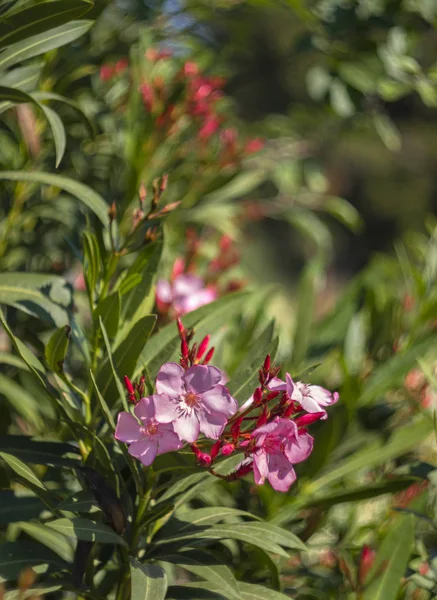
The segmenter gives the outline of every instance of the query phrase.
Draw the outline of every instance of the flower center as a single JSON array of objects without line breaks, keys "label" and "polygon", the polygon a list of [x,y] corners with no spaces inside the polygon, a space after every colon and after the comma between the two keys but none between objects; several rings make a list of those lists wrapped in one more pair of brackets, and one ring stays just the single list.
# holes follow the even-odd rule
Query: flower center
[{"label": "flower center", "polygon": [[190,408],[192,408],[196,406],[198,402],[198,398],[196,394],[192,393],[188,393],[185,397],[185,404]]},{"label": "flower center", "polygon": [[143,435],[148,436],[152,436],[157,434],[158,432],[158,423],[156,422],[152,422],[147,425],[142,427],[141,428],[140,430]]}]

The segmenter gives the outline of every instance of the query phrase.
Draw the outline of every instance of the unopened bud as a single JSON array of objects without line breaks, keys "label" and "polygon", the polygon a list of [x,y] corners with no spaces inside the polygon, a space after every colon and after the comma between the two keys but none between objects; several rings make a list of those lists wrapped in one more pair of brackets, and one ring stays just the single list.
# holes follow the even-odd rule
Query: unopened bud
[{"label": "unopened bud", "polygon": [[196,357],[197,359],[201,359],[204,354],[206,351],[210,341],[210,335],[207,335],[202,341],[199,345],[199,346]]},{"label": "unopened bud", "polygon": [[268,354],[265,359],[263,367],[264,371],[266,372],[270,371],[271,365],[271,358],[269,354]]},{"label": "unopened bud", "polygon": [[361,552],[360,558],[359,571],[358,575],[359,581],[362,586],[365,584],[366,578],[369,572],[373,565],[375,559],[376,553],[373,549],[366,545],[364,545]]},{"label": "unopened bud", "polygon": [[263,394],[263,391],[261,387],[257,387],[253,395],[253,400],[255,405],[257,405],[261,403]]},{"label": "unopened bud", "polygon": [[115,220],[117,211],[115,201],[113,201],[110,208],[109,207],[108,213],[109,219],[111,222]]},{"label": "unopened bud", "polygon": [[132,383],[128,377],[124,375],[124,381],[126,389],[127,389],[128,395],[129,400],[134,403],[136,402],[135,391]]},{"label": "unopened bud", "polygon": [[191,445],[191,449],[195,455],[198,463],[199,465],[204,467],[208,467],[211,465],[212,459],[210,455],[201,451],[195,443],[194,443],[192,444]]},{"label": "unopened bud", "polygon": [[213,346],[208,352],[203,362],[204,365],[207,365],[211,360],[213,356],[215,349]]},{"label": "unopened bud", "polygon": [[178,316],[177,321],[177,325],[180,337],[183,339],[185,338],[185,329],[182,322],[180,318]]},{"label": "unopened bud", "polygon": [[215,442],[211,448],[210,453],[211,459],[214,460],[217,456],[219,452],[223,442],[221,440],[217,440],[217,442]]},{"label": "unopened bud", "polygon": [[185,339],[182,339],[181,342],[181,354],[183,358],[188,358],[189,354],[189,348],[187,343]]},{"label": "unopened bud", "polygon": [[165,191],[167,187],[168,181],[168,174],[164,174],[161,178],[160,187],[160,191],[161,193]]},{"label": "unopened bud", "polygon": [[267,394],[266,399],[268,401],[270,401],[276,398],[282,392],[278,391],[274,391]]},{"label": "unopened bud", "polygon": [[233,453],[235,449],[235,445],[231,443],[228,443],[224,445],[221,450],[222,455],[227,456]]},{"label": "unopened bud", "polygon": [[313,423],[317,421],[323,417],[326,413],[324,412],[319,412],[315,413],[309,413],[297,418],[294,422],[295,422],[298,427],[304,427]]}]

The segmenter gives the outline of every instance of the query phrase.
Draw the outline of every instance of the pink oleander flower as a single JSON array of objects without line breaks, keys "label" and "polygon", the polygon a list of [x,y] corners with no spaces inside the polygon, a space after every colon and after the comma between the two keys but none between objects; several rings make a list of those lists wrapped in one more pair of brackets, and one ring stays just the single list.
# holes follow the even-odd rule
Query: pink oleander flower
[{"label": "pink oleander flower", "polygon": [[237,403],[224,385],[225,381],[223,372],[214,366],[194,365],[185,371],[178,363],[166,363],[161,367],[156,380],[156,394],[152,396],[157,421],[161,423],[172,423],[174,430],[181,439],[193,444],[201,431],[207,438],[218,439],[222,433],[229,417],[235,414],[238,408]]},{"label": "pink oleander flower", "polygon": [[294,382],[288,372],[286,375],[286,390],[290,398],[291,399],[299,403],[304,410],[309,413],[324,413],[320,420],[326,420],[328,415],[326,411],[323,407],[332,405],[338,401],[339,396],[337,392],[332,393],[321,386],[307,384],[300,382]]},{"label": "pink oleander flower", "polygon": [[117,426],[115,432],[115,438],[120,441],[129,444],[129,454],[137,458],[146,466],[151,465],[157,455],[177,450],[181,448],[182,444],[171,423],[159,423],[155,417],[155,407],[153,401],[148,398],[142,398],[135,407],[134,411],[136,418],[128,412],[121,412],[118,417]]},{"label": "pink oleander flower", "polygon": [[171,282],[162,279],[157,282],[156,289],[156,296],[158,307],[161,312],[165,312],[172,306],[177,315],[183,315],[200,307],[214,301],[217,297],[217,292],[212,286],[205,287],[204,281],[200,277],[190,274],[180,274]]},{"label": "pink oleander flower", "polygon": [[257,441],[253,455],[254,478],[257,485],[263,485],[267,479],[275,490],[286,492],[297,478],[293,465],[304,461],[312,451],[313,439],[308,433],[300,433],[295,423],[288,419],[277,417],[273,421],[258,428],[252,434],[252,438]]}]

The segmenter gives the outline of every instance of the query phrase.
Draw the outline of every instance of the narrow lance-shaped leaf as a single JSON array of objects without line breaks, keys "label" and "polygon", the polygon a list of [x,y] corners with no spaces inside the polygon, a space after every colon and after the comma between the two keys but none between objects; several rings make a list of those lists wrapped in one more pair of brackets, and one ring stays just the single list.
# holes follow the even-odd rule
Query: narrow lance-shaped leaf
[{"label": "narrow lance-shaped leaf", "polygon": [[149,564],[142,564],[130,557],[131,579],[131,600],[165,600],[167,589],[167,578],[163,569],[157,565]]},{"label": "narrow lance-shaped leaf", "polygon": [[108,526],[101,523],[96,523],[90,520],[79,517],[69,519],[65,518],[59,519],[46,523],[47,526],[67,536],[76,538],[80,540],[92,541],[96,541],[100,543],[111,543],[121,545],[126,545],[126,542]]},{"label": "narrow lance-shaped leaf", "polygon": [[59,373],[63,373],[63,366],[69,343],[71,329],[68,325],[57,330],[51,337],[45,349],[45,355],[47,362],[54,372]]}]

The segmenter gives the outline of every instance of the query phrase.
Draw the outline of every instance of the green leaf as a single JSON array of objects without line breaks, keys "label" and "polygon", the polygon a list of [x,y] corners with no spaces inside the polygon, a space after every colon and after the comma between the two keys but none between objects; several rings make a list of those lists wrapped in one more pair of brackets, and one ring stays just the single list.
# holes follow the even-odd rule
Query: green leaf
[{"label": "green leaf", "polygon": [[317,65],[309,70],[306,77],[306,83],[309,95],[313,100],[320,101],[325,97],[329,89],[332,79],[332,77],[328,71],[321,66]]},{"label": "green leaf", "polygon": [[200,552],[196,550],[192,552],[188,551],[179,553],[174,555],[166,555],[165,562],[169,562],[179,566],[199,577],[217,586],[229,600],[233,599],[240,600],[238,584],[229,568],[211,554],[204,551]]},{"label": "green leaf", "polygon": [[99,318],[101,318],[104,327],[109,337],[114,338],[118,332],[121,304],[120,293],[116,291],[99,302],[93,314],[93,319],[95,327],[99,327]]},{"label": "green leaf", "polygon": [[18,308],[31,315],[45,320],[59,327],[66,325],[69,320],[69,311],[72,305],[72,290],[70,284],[58,276],[29,273],[1,273],[0,278],[0,302]]},{"label": "green leaf", "polygon": [[310,493],[341,480],[348,476],[354,475],[362,469],[367,468],[371,468],[377,465],[382,465],[387,461],[392,460],[404,454],[416,446],[426,438],[433,430],[433,422],[425,416],[412,422],[407,426],[399,428],[392,436],[389,441],[379,442],[343,460],[332,469],[318,479],[314,480],[308,485],[307,492]]},{"label": "green leaf", "polygon": [[394,123],[387,115],[378,113],[373,115],[373,122],[375,129],[385,146],[391,151],[396,152],[400,151],[402,144],[401,134]]},{"label": "green leaf", "polygon": [[[204,508],[180,511],[178,514],[178,519],[187,522],[187,526],[200,526],[210,525],[225,519],[232,517],[243,516],[257,520],[261,519],[253,514],[246,511],[228,507],[206,507]],[[178,525],[182,530],[183,528],[179,522]]]},{"label": "green leaf", "polygon": [[7,464],[21,477],[35,486],[45,491],[47,490],[44,485],[30,468],[20,460],[14,456],[10,454],[4,452],[0,452],[0,457],[4,459]]},{"label": "green leaf", "polygon": [[43,425],[42,417],[39,411],[38,404],[33,395],[12,379],[4,375],[0,375],[0,395],[4,396],[8,401],[12,409],[25,419],[33,424],[36,429],[41,429]]},{"label": "green leaf", "polygon": [[167,578],[163,569],[157,565],[151,564],[142,564],[133,558],[130,558],[131,584],[131,600],[164,600],[167,592]]},{"label": "green leaf", "polygon": [[71,329],[68,325],[55,331],[48,342],[45,349],[45,357],[48,364],[55,373],[62,373],[64,361],[66,356],[69,343]]},{"label": "green leaf", "polygon": [[331,83],[330,88],[330,99],[333,110],[341,117],[346,118],[352,116],[355,112],[355,107],[351,99],[346,86],[338,79],[334,79]]},{"label": "green leaf", "polygon": [[66,135],[64,127],[62,121],[56,112],[52,109],[40,103],[39,106],[43,111],[50,125],[52,132],[55,145],[56,159],[55,166],[58,167],[63,157],[65,151],[66,145]]},{"label": "green leaf", "polygon": [[81,107],[78,103],[57,93],[42,91],[36,91],[32,93],[32,97],[38,101],[43,100],[50,100],[64,104],[68,105],[76,111],[88,129],[91,136],[95,136],[94,126],[92,122],[88,117]]},{"label": "green leaf", "polygon": [[339,74],[342,79],[352,87],[365,94],[376,92],[377,79],[372,71],[364,65],[358,62],[354,63],[341,63],[339,67]]},{"label": "green leaf", "polygon": [[331,196],[324,198],[323,205],[323,209],[330,214],[354,233],[358,233],[362,230],[364,223],[357,209],[350,203],[342,198],[333,196]]},{"label": "green leaf", "polygon": [[7,46],[33,36],[67,23],[82,16],[92,7],[92,3],[87,0],[53,0],[49,2],[41,2],[34,6],[27,7],[23,9],[7,15],[1,22],[0,30],[2,34],[0,37],[0,46]]},{"label": "green leaf", "polygon": [[102,410],[103,415],[107,423],[113,432],[115,429],[115,422],[113,418],[112,414],[105,400],[100,392],[98,387],[94,375],[90,369],[90,375],[100,406]]},{"label": "green leaf", "polygon": [[126,397],[126,393],[120,380],[114,364],[112,353],[108,336],[105,328],[100,317],[99,320],[99,325],[103,336],[107,354],[107,359],[109,362],[113,378],[119,394],[121,402],[125,411],[129,410]]},{"label": "green leaf", "polygon": [[[209,583],[201,582],[194,582],[189,584],[177,585],[169,586],[168,591],[167,600],[227,600],[227,598],[216,590],[217,586]],[[205,589],[210,587],[213,589]]]},{"label": "green leaf", "polygon": [[[36,86],[41,74],[42,68],[42,64],[28,65],[30,66],[18,67],[11,70],[2,76],[2,86],[12,87],[27,92],[31,92]],[[2,111],[1,104],[0,106],[0,113]]]},{"label": "green leaf", "polygon": [[151,306],[149,298],[153,282],[162,253],[162,241],[145,247],[128,270],[123,281],[129,280],[133,277],[138,275],[140,278],[138,284],[131,288],[128,292],[123,294],[122,320],[127,322],[130,327],[136,323],[141,317],[145,316],[146,312],[150,312],[153,305],[153,298]]},{"label": "green leaf", "polygon": [[0,70],[3,70],[15,64],[38,55],[42,54],[71,42],[83,35],[92,27],[94,21],[80,20],[78,21],[73,21],[51,30],[25,39],[12,45],[0,54]]},{"label": "green leaf", "polygon": [[47,548],[39,544],[32,542],[16,541],[18,542],[6,542],[0,545],[0,582],[12,580],[16,579],[23,570],[29,567],[33,567],[37,572],[41,572],[41,569],[35,569],[36,565],[45,565],[59,569],[65,568],[66,564],[55,554]]},{"label": "green leaf", "polygon": [[403,490],[419,480],[413,477],[407,477],[405,478],[397,478],[392,480],[382,481],[375,484],[368,484],[354,488],[339,491],[320,497],[302,499],[302,505],[312,507],[319,506],[325,508],[346,502],[355,502],[373,498],[386,494],[392,494]]},{"label": "green leaf", "polygon": [[241,600],[290,600],[290,597],[277,591],[273,590],[257,584],[248,584],[250,583],[239,582],[239,588],[241,596],[240,595]]},{"label": "green leaf", "polygon": [[37,172],[13,171],[0,171],[0,180],[15,181],[24,181],[57,187],[69,193],[77,198],[99,218],[103,225],[109,225],[108,208],[107,204],[101,196],[89,187],[72,179],[57,175],[36,171]]},{"label": "green leaf", "polygon": [[398,523],[390,528],[377,553],[374,564],[367,577],[367,582],[371,582],[366,589],[363,595],[363,600],[395,600],[403,580],[408,564],[409,559],[414,546],[415,536],[415,519],[413,515],[408,515],[399,519]]},{"label": "green leaf", "polygon": [[86,541],[95,541],[101,543],[109,543],[127,546],[126,542],[108,526],[100,523],[96,523],[87,519],[79,517],[75,517],[70,519],[66,518],[59,519],[46,523],[47,526],[67,536]]},{"label": "green leaf", "polygon": [[34,374],[43,386],[45,387],[45,370],[42,364],[37,358],[27,347],[23,342],[14,336],[8,325],[1,309],[0,310],[0,321],[2,325],[20,357]]},{"label": "green leaf", "polygon": [[236,374],[230,381],[227,386],[232,395],[237,401],[242,402],[248,400],[259,383],[258,380],[258,371],[262,366],[267,354],[271,355],[272,363],[274,361],[278,345],[277,337],[272,345],[274,330],[274,323],[270,323],[248,349],[246,357],[238,367]]},{"label": "green leaf", "polygon": [[115,349],[113,353],[114,363],[121,376],[126,376],[131,377],[134,373],[135,368],[139,357],[155,325],[156,319],[156,315],[149,315],[140,319],[131,329],[126,336]]},{"label": "green leaf", "polygon": [[99,246],[97,236],[93,233],[89,231],[85,231],[83,235],[83,247],[84,261],[83,270],[91,305],[94,305],[94,298],[96,291],[96,287],[100,274],[101,259]]},{"label": "green leaf", "polygon": [[282,546],[290,548],[296,548],[302,550],[306,550],[305,544],[296,536],[270,523],[254,523],[240,523],[228,525],[224,525],[203,529],[195,529],[184,534],[183,533],[165,537],[160,537],[155,541],[158,546],[165,544],[165,547],[181,541],[187,540],[188,545],[193,541],[202,539],[211,540],[234,539],[257,546],[266,551],[275,553],[283,556],[288,557],[288,553],[283,550]]},{"label": "green leaf", "polygon": [[417,341],[411,346],[405,350],[398,352],[392,357],[373,370],[372,374],[368,378],[359,402],[360,405],[365,405],[372,401],[376,397],[381,395],[391,388],[396,387],[403,382],[406,373],[410,371],[416,365],[418,360],[424,357],[431,349],[435,348],[437,341],[437,337],[435,333]]},{"label": "green leaf", "polygon": [[5,451],[27,463],[36,464],[58,466],[76,466],[80,458],[79,450],[74,446],[70,444],[56,441],[36,440],[27,436],[17,435],[4,435],[0,437],[0,451]]},{"label": "green leaf", "polygon": [[[256,170],[243,172],[236,176],[228,183],[221,187],[219,190],[209,193],[204,199],[207,204],[211,202],[213,203],[227,201],[236,199],[252,192],[266,179],[266,174],[264,171]],[[205,209],[205,205],[203,203],[201,209]]]},{"label": "green leaf", "polygon": [[72,562],[73,556],[73,547],[69,540],[62,534],[57,532],[41,523],[35,522],[20,522],[18,525],[22,531],[51,550],[67,562]]},{"label": "green leaf", "polygon": [[44,598],[46,594],[52,593],[61,589],[63,585],[57,584],[59,585],[39,585],[36,587],[32,587],[25,590],[11,590],[7,592],[4,596],[3,600],[24,600],[28,599],[32,600],[35,598]]},{"label": "green leaf", "polygon": [[4,526],[26,519],[38,518],[45,509],[45,506],[37,496],[18,494],[14,491],[5,489],[6,490],[0,490],[0,525]]}]

